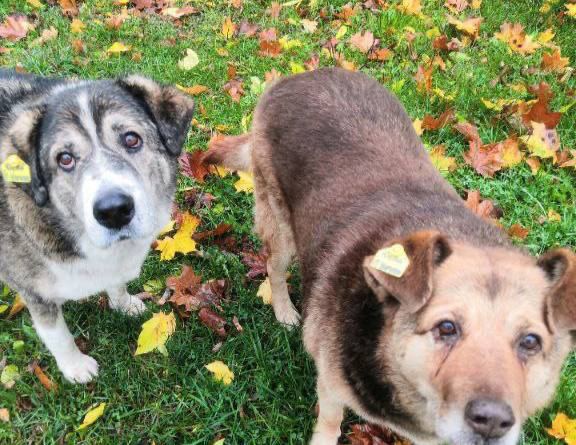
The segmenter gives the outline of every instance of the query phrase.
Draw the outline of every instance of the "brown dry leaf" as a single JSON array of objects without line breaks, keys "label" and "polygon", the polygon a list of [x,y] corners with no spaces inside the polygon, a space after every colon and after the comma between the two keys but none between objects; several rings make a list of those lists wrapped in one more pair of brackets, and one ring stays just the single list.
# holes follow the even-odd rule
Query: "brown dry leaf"
[{"label": "brown dry leaf", "polygon": [[226,338],[228,334],[227,329],[226,331],[227,324],[226,320],[221,316],[215,313],[212,309],[205,307],[199,310],[198,316],[201,322],[212,331],[222,338]]},{"label": "brown dry leaf", "polygon": [[488,220],[494,222],[502,216],[500,211],[496,208],[491,200],[481,199],[480,192],[477,190],[468,191],[467,198],[465,204],[470,210],[478,216]]},{"label": "brown dry leaf", "polygon": [[185,7],[170,7],[162,9],[162,15],[169,16],[175,18],[180,18],[189,15],[193,15],[201,13],[198,8],[191,6],[187,6]]},{"label": "brown dry leaf", "polygon": [[351,47],[358,49],[361,52],[365,54],[368,53],[374,44],[375,40],[373,33],[369,31],[365,31],[363,32],[359,32],[351,36],[349,43]]},{"label": "brown dry leaf", "polygon": [[301,23],[305,32],[311,34],[315,32],[317,28],[318,24],[318,22],[311,20],[307,19],[303,19],[302,18]]},{"label": "brown dry leaf", "polygon": [[192,237],[195,241],[199,241],[203,240],[207,238],[213,238],[221,236],[227,233],[231,230],[232,226],[229,224],[222,223],[217,225],[215,229],[194,233]]},{"label": "brown dry leaf", "polygon": [[282,77],[282,73],[281,73],[274,68],[270,71],[266,72],[264,76],[265,80],[266,83],[269,84],[274,81],[279,79]]},{"label": "brown dry leaf", "polygon": [[57,391],[58,387],[57,384],[52,381],[49,376],[47,376],[39,365],[37,361],[33,361],[29,366],[29,370],[34,373],[40,382],[46,390],[51,391]]},{"label": "brown dry leaf", "polygon": [[441,172],[446,173],[450,172],[456,169],[457,167],[456,159],[454,157],[450,157],[446,156],[446,147],[443,145],[439,145],[431,149],[429,153],[430,158],[435,167]]},{"label": "brown dry leaf", "polygon": [[433,42],[433,48],[436,49],[446,51],[458,51],[462,48],[462,44],[457,38],[453,38],[449,41],[447,35],[442,35],[435,38]]},{"label": "brown dry leaf", "polygon": [[227,288],[227,284],[226,280],[211,280],[205,283],[201,283],[201,276],[195,274],[194,270],[188,266],[184,266],[179,277],[173,276],[166,278],[166,286],[174,292],[168,301],[177,306],[184,306],[185,312],[197,311],[202,308],[209,307],[213,305],[219,307],[221,301]]},{"label": "brown dry leaf", "polygon": [[71,41],[71,44],[73,49],[76,54],[81,54],[85,52],[84,43],[79,39],[75,39]]},{"label": "brown dry leaf", "polygon": [[243,5],[243,0],[231,0],[231,5],[236,9],[241,9]]},{"label": "brown dry leaf", "polygon": [[0,27],[0,38],[5,38],[11,41],[17,41],[25,38],[29,30],[33,29],[33,27],[28,21],[27,16],[17,15],[13,15],[7,17],[5,21]]},{"label": "brown dry leaf", "polygon": [[268,258],[268,254],[263,248],[258,252],[246,252],[248,251],[241,252],[242,262],[250,269],[246,275],[250,279],[254,279],[260,276],[265,276],[267,272],[266,263]]},{"label": "brown dry leaf", "polygon": [[561,52],[560,48],[556,48],[553,53],[543,53],[542,59],[541,68],[546,71],[558,72],[560,73],[564,72],[566,68],[569,64],[569,57],[561,57]]},{"label": "brown dry leaf", "polygon": [[47,42],[56,39],[58,35],[58,33],[57,29],[52,26],[48,29],[43,30],[40,37],[36,39],[31,43],[34,45],[42,45]]},{"label": "brown dry leaf", "polygon": [[457,14],[461,12],[466,9],[469,5],[469,2],[466,0],[446,0],[444,4],[445,7],[449,9],[452,13]]},{"label": "brown dry leaf", "polygon": [[541,45],[525,33],[523,26],[519,23],[513,24],[506,22],[500,26],[500,32],[497,32],[493,35],[498,39],[508,44],[509,47],[514,51],[525,55],[534,53]]},{"label": "brown dry leaf", "polygon": [[526,162],[529,166],[533,175],[537,174],[539,170],[541,165],[540,160],[536,158],[531,157],[526,159]]},{"label": "brown dry leaf", "polygon": [[[320,59],[318,55],[318,54],[313,53],[315,54],[312,54],[309,60],[305,62],[304,61],[304,66],[308,71],[312,71],[318,68],[319,66]],[[267,78],[266,81],[268,81]]]},{"label": "brown dry leaf", "polygon": [[199,151],[191,153],[184,152],[179,159],[180,171],[184,176],[195,179],[198,183],[204,183],[205,177],[214,171],[213,167],[202,163],[202,158],[205,152]]},{"label": "brown dry leaf", "polygon": [[422,13],[422,9],[421,0],[402,0],[401,4],[397,5],[398,10],[406,14],[413,15],[419,15]]},{"label": "brown dry leaf", "polygon": [[392,58],[394,55],[393,51],[387,48],[372,48],[368,56],[368,60],[379,61],[383,62]]},{"label": "brown dry leaf", "polygon": [[243,81],[238,79],[234,79],[227,82],[223,87],[224,91],[228,93],[234,102],[239,102],[241,97],[245,94],[243,87]]},{"label": "brown dry leaf", "polygon": [[453,108],[447,108],[437,119],[430,115],[425,115],[422,121],[422,126],[421,126],[423,130],[437,130],[445,126],[449,123],[451,123],[455,116]]},{"label": "brown dry leaf", "polygon": [[209,87],[202,85],[196,84],[190,87],[184,87],[177,85],[178,89],[190,95],[195,96],[199,95],[207,91]]},{"label": "brown dry leaf", "polygon": [[76,0],[58,0],[58,2],[64,15],[70,18],[78,16],[79,12]]},{"label": "brown dry leaf", "polygon": [[269,9],[268,8],[267,12],[271,17],[276,19],[279,18],[281,10],[282,10],[282,6],[280,3],[276,2],[272,2]]},{"label": "brown dry leaf", "polygon": [[346,60],[343,54],[334,54],[334,59],[337,65],[338,66],[349,71],[356,71],[357,69],[356,65],[351,61]]},{"label": "brown dry leaf", "polygon": [[247,21],[248,20],[243,20],[240,24],[238,30],[238,34],[246,37],[250,37],[254,36],[258,32],[259,26],[256,24],[252,24]]},{"label": "brown dry leaf", "polygon": [[340,11],[341,12],[336,13],[336,17],[347,23],[349,23],[351,18],[357,14],[360,10],[360,5],[357,4],[352,7],[349,2],[348,4],[343,5]]},{"label": "brown dry leaf", "polygon": [[16,294],[16,296],[13,301],[12,304],[11,308],[8,314],[7,318],[10,319],[14,317],[23,310],[26,306],[26,305],[20,294]]},{"label": "brown dry leaf", "polygon": [[559,112],[553,112],[549,110],[549,101],[553,98],[553,94],[550,89],[550,87],[546,82],[542,82],[536,86],[532,86],[529,88],[531,93],[536,94],[537,100],[532,106],[529,111],[523,114],[522,117],[524,123],[528,129],[531,125],[531,122],[536,122],[545,124],[546,128],[551,129],[556,128],[563,114]]},{"label": "brown dry leaf", "polygon": [[351,427],[352,432],[348,437],[350,445],[410,445],[409,441],[398,436],[390,429],[371,424],[353,424]]},{"label": "brown dry leaf", "polygon": [[509,227],[508,231],[508,235],[514,238],[518,239],[523,240],[527,237],[530,232],[530,230],[526,228],[521,225],[516,223]]},{"label": "brown dry leaf", "polygon": [[500,143],[496,143],[483,145],[479,135],[477,127],[467,122],[455,124],[454,128],[468,139],[470,148],[464,155],[465,162],[473,168],[484,177],[491,177],[503,167],[502,153],[503,145]]},{"label": "brown dry leaf", "polygon": [[431,91],[432,87],[432,75],[434,70],[434,66],[430,63],[428,67],[424,67],[423,65],[419,65],[417,71],[416,75],[414,77],[417,83],[417,89],[421,92],[425,92],[427,93]]},{"label": "brown dry leaf", "polygon": [[282,47],[280,43],[277,38],[276,28],[270,28],[265,30],[264,30],[259,33],[259,55],[263,56],[272,57],[277,57],[281,54]]}]

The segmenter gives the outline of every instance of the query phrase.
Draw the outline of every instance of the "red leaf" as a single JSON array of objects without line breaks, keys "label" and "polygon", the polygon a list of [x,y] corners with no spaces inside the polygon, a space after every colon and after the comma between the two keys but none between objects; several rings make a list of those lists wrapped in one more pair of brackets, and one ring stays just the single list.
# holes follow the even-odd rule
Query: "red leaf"
[{"label": "red leaf", "polygon": [[212,171],[211,167],[202,163],[202,158],[204,154],[202,151],[197,151],[193,153],[184,153],[180,156],[179,161],[181,173],[185,176],[189,177],[194,179],[200,183],[204,182],[206,176],[210,174]]},{"label": "red leaf", "polygon": [[524,124],[528,127],[530,127],[530,121],[544,123],[547,129],[554,129],[558,124],[563,114],[558,112],[553,112],[549,110],[549,101],[553,98],[553,94],[550,89],[550,87],[546,82],[542,82],[537,86],[530,87],[530,91],[537,96],[537,102],[533,104],[530,110],[522,116]]},{"label": "red leaf", "polygon": [[247,37],[251,37],[255,35],[256,35],[257,32],[259,27],[257,24],[252,24],[245,20],[243,20],[240,24],[238,33],[239,35],[243,35]]},{"label": "red leaf", "polygon": [[26,17],[21,15],[14,15],[12,16],[8,16],[4,24],[0,25],[0,38],[5,38],[11,41],[17,41],[23,39],[27,35],[30,25]]},{"label": "red leaf", "polygon": [[201,232],[194,233],[192,237],[195,241],[200,241],[206,238],[213,237],[218,237],[230,231],[232,226],[229,224],[225,224],[223,223],[218,225],[215,229]]},{"label": "red leaf", "polygon": [[465,204],[470,210],[478,216],[487,220],[494,223],[502,216],[502,212],[494,206],[493,202],[490,200],[481,199],[479,190],[473,190],[468,192],[467,198]]},{"label": "red leaf", "polygon": [[454,116],[454,111],[452,108],[448,108],[437,118],[435,118],[430,115],[425,115],[422,122],[422,129],[431,130],[436,130],[446,125],[453,120]]},{"label": "red leaf", "polygon": [[223,279],[217,280],[211,280],[201,284],[201,276],[196,275],[190,266],[184,266],[179,277],[171,277],[167,278],[166,283],[167,287],[174,291],[168,301],[177,306],[184,306],[186,312],[197,311],[202,308],[208,307],[213,305],[219,307],[221,301],[227,288],[227,281]]},{"label": "red leaf", "polygon": [[352,432],[348,437],[351,445],[410,445],[410,442],[398,436],[388,428],[383,428],[379,426],[370,424],[355,424],[351,426]]},{"label": "red leaf", "polygon": [[227,82],[223,87],[223,88],[230,96],[234,102],[239,102],[241,97],[245,94],[243,87],[243,82],[240,80],[234,79]]},{"label": "red leaf", "polygon": [[266,265],[268,254],[263,248],[258,253],[250,252],[241,252],[242,262],[250,269],[246,275],[249,279],[254,279],[260,276],[266,275],[267,271]]},{"label": "red leaf", "polygon": [[207,327],[222,338],[226,338],[228,334],[226,328],[227,323],[225,319],[208,308],[203,308],[199,311],[198,316],[201,322]]},{"label": "red leaf", "polygon": [[465,162],[474,168],[477,172],[486,177],[491,177],[503,167],[503,158],[502,153],[503,147],[503,143],[489,144],[483,145],[479,135],[477,127],[467,122],[455,124],[454,128],[466,137],[469,141],[470,149],[464,155]]}]

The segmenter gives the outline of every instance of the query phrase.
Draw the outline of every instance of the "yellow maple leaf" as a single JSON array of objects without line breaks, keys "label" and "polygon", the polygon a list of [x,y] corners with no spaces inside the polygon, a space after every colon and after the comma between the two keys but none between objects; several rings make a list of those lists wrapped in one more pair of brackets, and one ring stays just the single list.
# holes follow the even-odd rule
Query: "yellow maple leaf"
[{"label": "yellow maple leaf", "polygon": [[478,35],[481,23],[484,20],[481,17],[469,18],[463,21],[459,20],[454,17],[447,15],[448,24],[449,23],[455,26],[458,30],[462,31],[471,36],[475,37],[479,36]]},{"label": "yellow maple leaf", "polygon": [[243,171],[238,171],[239,180],[234,183],[234,186],[237,192],[241,192],[252,193],[254,189],[253,177],[251,173]]},{"label": "yellow maple leaf", "polygon": [[431,149],[429,154],[431,161],[440,172],[447,173],[455,170],[457,166],[455,157],[448,157],[445,153],[446,149],[443,145],[439,145]]},{"label": "yellow maple leaf", "polygon": [[154,313],[151,319],[143,323],[141,332],[138,339],[138,345],[134,355],[139,355],[151,352],[156,349],[163,354],[167,356],[167,351],[165,345],[166,342],[175,330],[176,324],[173,312],[167,314],[163,312]]},{"label": "yellow maple leaf", "polygon": [[269,305],[273,304],[272,303],[272,293],[271,284],[269,278],[267,277],[261,284],[258,289],[257,294],[257,296],[261,298],[264,304]]},{"label": "yellow maple leaf", "polygon": [[422,12],[422,8],[421,1],[419,0],[402,0],[402,4],[398,5],[398,9],[402,12],[406,14],[413,15],[420,15]]},{"label": "yellow maple leaf", "polygon": [[512,24],[507,22],[500,26],[500,31],[495,33],[494,35],[497,39],[506,43],[512,51],[525,55],[534,53],[536,49],[540,48],[541,45],[530,36],[525,33],[523,26],[519,23]]},{"label": "yellow maple leaf", "polygon": [[175,222],[174,220],[170,220],[160,231],[161,232],[157,235],[159,236],[163,235],[173,230],[174,230]]},{"label": "yellow maple leaf", "polygon": [[293,48],[300,47],[302,46],[302,42],[300,40],[296,39],[292,39],[292,40],[287,37],[283,37],[278,40],[281,46],[284,50],[288,50]]},{"label": "yellow maple leaf", "polygon": [[576,4],[566,4],[565,6],[568,11],[567,11],[566,15],[576,18]]},{"label": "yellow maple leaf", "polygon": [[178,62],[178,67],[183,70],[187,71],[190,70],[196,66],[199,62],[199,58],[197,54],[194,50],[190,49],[186,49],[186,56]]},{"label": "yellow maple leaf", "polygon": [[423,131],[422,125],[423,121],[420,119],[415,119],[413,122],[413,127],[417,135],[422,135]]},{"label": "yellow maple leaf", "polygon": [[230,17],[226,17],[221,30],[223,36],[227,39],[231,39],[234,35],[236,30],[236,26],[232,21]]},{"label": "yellow maple leaf", "polygon": [[553,158],[560,147],[560,141],[558,133],[555,129],[546,129],[545,124],[536,122],[531,122],[532,129],[532,134],[520,137],[520,139],[527,147],[532,154],[540,158]]},{"label": "yellow maple leaf", "polygon": [[348,28],[346,27],[348,26],[342,25],[338,30],[335,36],[335,38],[339,40],[343,38],[347,32]]},{"label": "yellow maple leaf", "polygon": [[294,74],[297,74],[305,72],[307,70],[300,64],[296,63],[292,61],[289,62],[291,72]]},{"label": "yellow maple leaf", "polygon": [[106,51],[107,53],[112,54],[117,54],[125,52],[130,51],[131,48],[132,47],[121,42],[114,42]]},{"label": "yellow maple leaf", "polygon": [[221,361],[217,360],[212,362],[204,367],[209,370],[214,376],[214,380],[221,382],[225,385],[230,385],[234,378],[234,374],[229,368],[226,364]]},{"label": "yellow maple leaf", "polygon": [[33,7],[37,9],[40,9],[44,7],[40,0],[26,0],[28,4],[29,4]]},{"label": "yellow maple leaf", "polygon": [[482,4],[482,0],[472,0],[471,4],[471,8],[476,10],[480,9],[480,8]]},{"label": "yellow maple leaf", "polygon": [[196,243],[191,237],[200,223],[200,219],[188,213],[185,213],[182,218],[182,221],[178,230],[173,237],[166,237],[161,240],[157,240],[155,250],[161,251],[160,260],[163,261],[167,261],[173,259],[176,253],[188,254],[196,250]]},{"label": "yellow maple leaf", "polygon": [[[553,222],[560,222],[561,220],[561,215],[552,209],[548,209],[547,217],[548,221]],[[571,420],[565,424],[567,429],[566,432],[567,434],[570,430],[571,429],[576,429],[576,420]]]},{"label": "yellow maple leaf", "polygon": [[76,432],[77,431],[84,429],[91,425],[99,419],[103,414],[107,403],[100,403],[99,405],[92,409],[87,412],[85,416],[81,425],[76,428]]},{"label": "yellow maple leaf", "polygon": [[537,41],[540,43],[545,44],[549,42],[554,38],[555,34],[551,27],[542,32],[537,35]]},{"label": "yellow maple leaf", "polygon": [[12,305],[10,311],[8,315],[8,319],[13,317],[20,312],[26,307],[26,305],[20,294],[16,294],[16,295],[12,303]]},{"label": "yellow maple leaf", "polygon": [[71,23],[70,24],[70,31],[73,33],[78,34],[83,32],[86,26],[81,20],[77,19],[73,19]]},{"label": "yellow maple leaf", "polygon": [[502,150],[502,163],[503,167],[508,168],[513,167],[517,165],[521,162],[523,158],[523,154],[520,152],[517,141],[514,139],[508,139],[502,142],[504,146]]}]

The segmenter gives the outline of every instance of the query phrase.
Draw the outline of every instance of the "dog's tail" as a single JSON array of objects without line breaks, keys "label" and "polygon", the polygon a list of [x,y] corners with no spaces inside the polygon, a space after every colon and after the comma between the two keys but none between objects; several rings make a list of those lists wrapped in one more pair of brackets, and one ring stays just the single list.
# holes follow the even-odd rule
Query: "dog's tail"
[{"label": "dog's tail", "polygon": [[252,143],[252,138],[250,133],[246,133],[238,136],[226,136],[222,138],[218,138],[209,143],[208,148],[202,159],[202,163],[213,164],[218,164],[230,169],[234,170],[251,171]]}]

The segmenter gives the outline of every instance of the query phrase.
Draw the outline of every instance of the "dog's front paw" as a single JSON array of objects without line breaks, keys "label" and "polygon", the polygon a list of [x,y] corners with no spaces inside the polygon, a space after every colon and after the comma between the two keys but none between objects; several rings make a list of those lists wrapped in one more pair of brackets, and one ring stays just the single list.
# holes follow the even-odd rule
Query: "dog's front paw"
[{"label": "dog's front paw", "polygon": [[290,303],[280,307],[279,308],[277,304],[274,308],[275,315],[278,321],[290,329],[296,327],[300,324],[300,315],[294,306]]},{"label": "dog's front paw", "polygon": [[96,360],[89,356],[79,352],[79,353],[72,356],[64,362],[59,362],[58,366],[65,378],[72,383],[86,383],[90,381],[98,375],[98,370],[99,366]]},{"label": "dog's front paw", "polygon": [[334,434],[328,434],[319,432],[315,432],[309,444],[310,445],[337,445],[338,443],[339,435],[337,436],[332,435]]},{"label": "dog's front paw", "polygon": [[146,306],[137,296],[128,294],[126,291],[124,295],[114,298],[110,298],[110,307],[113,309],[128,315],[131,316],[136,316],[140,315],[146,311]]}]

